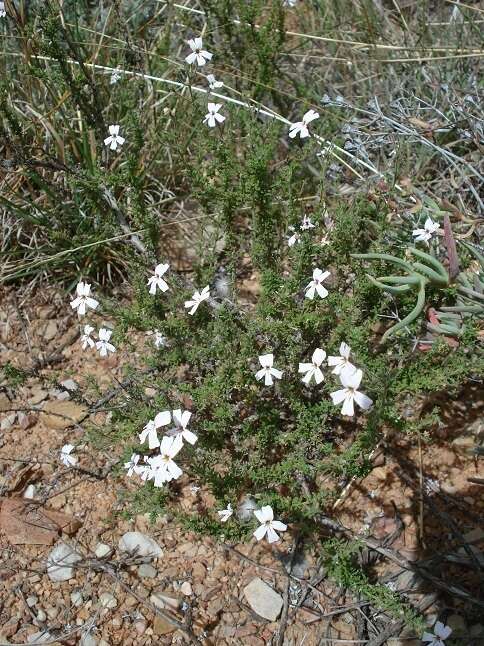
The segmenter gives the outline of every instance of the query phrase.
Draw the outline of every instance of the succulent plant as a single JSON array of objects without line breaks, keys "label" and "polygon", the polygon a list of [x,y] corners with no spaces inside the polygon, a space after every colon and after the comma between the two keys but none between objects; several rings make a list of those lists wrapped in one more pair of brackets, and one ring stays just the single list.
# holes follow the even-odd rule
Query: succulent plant
[{"label": "succulent plant", "polygon": [[352,257],[364,260],[382,260],[406,269],[407,275],[403,276],[383,276],[376,279],[367,273],[368,279],[378,288],[395,295],[412,291],[417,291],[417,299],[414,307],[410,313],[386,332],[381,341],[385,341],[391,336],[414,321],[424,310],[426,299],[426,288],[429,283],[442,287],[448,286],[450,281],[449,276],[444,266],[434,257],[413,247],[407,249],[417,260],[409,262],[388,254],[377,253],[357,254],[352,254]]}]

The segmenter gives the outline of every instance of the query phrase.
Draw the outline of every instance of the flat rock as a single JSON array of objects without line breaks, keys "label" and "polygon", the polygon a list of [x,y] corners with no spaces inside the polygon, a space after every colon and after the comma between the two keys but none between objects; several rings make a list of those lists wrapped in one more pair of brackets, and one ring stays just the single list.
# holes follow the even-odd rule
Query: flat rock
[{"label": "flat rock", "polygon": [[283,605],[283,601],[282,597],[260,578],[256,577],[243,589],[244,595],[251,608],[260,616],[271,621],[276,621],[281,611]]},{"label": "flat rock", "polygon": [[156,590],[150,597],[150,602],[156,607],[160,609],[167,609],[178,610],[182,603],[182,600],[183,599],[166,594],[164,590]]},{"label": "flat rock", "polygon": [[171,624],[162,617],[156,614],[153,624],[153,633],[156,635],[162,635],[170,633],[177,629]]},{"label": "flat rock", "polygon": [[80,642],[80,646],[97,646],[98,642],[97,641],[90,633],[86,633],[81,637]]},{"label": "flat rock", "polygon": [[46,402],[41,414],[41,419],[45,425],[49,428],[57,430],[63,430],[80,421],[87,411],[85,407],[68,400],[54,400]]},{"label": "flat rock", "polygon": [[78,389],[78,385],[73,379],[69,378],[60,382],[60,385],[64,388],[70,391],[74,391]]},{"label": "flat rock", "polygon": [[63,542],[59,542],[51,551],[47,560],[47,574],[52,581],[66,581],[72,578],[74,573],[73,565],[82,559],[82,557],[74,551],[72,547]]},{"label": "flat rock", "polygon": [[135,532],[128,532],[123,535],[119,541],[118,547],[121,551],[130,552],[134,552],[138,556],[150,556],[155,558],[163,556],[163,551],[156,541],[143,533],[134,531]]},{"label": "flat rock", "polygon": [[103,558],[107,556],[113,552],[113,551],[112,547],[107,544],[103,543],[98,543],[95,548],[95,555],[99,558]]}]

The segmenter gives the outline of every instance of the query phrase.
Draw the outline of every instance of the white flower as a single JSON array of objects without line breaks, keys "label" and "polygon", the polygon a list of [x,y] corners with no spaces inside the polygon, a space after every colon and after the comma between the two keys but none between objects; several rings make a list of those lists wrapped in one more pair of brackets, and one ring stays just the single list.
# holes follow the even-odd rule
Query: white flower
[{"label": "white flower", "polygon": [[273,381],[272,377],[278,379],[282,379],[283,372],[273,367],[274,354],[266,354],[258,357],[260,363],[263,368],[256,372],[255,376],[258,381],[264,378],[266,386],[272,385]]},{"label": "white flower", "polygon": [[3,1],[1,2],[0,3],[0,17],[6,17],[5,5]]},{"label": "white flower", "polygon": [[158,448],[160,444],[157,434],[157,428],[155,424],[154,420],[149,420],[147,424],[144,426],[143,430],[139,435],[139,440],[142,445],[148,438],[148,445],[150,449]]},{"label": "white flower", "polygon": [[191,308],[188,314],[193,315],[196,311],[199,305],[205,300],[210,299],[210,294],[209,285],[205,286],[200,293],[197,289],[194,293],[191,300],[185,301],[184,306],[186,309]]},{"label": "white flower", "polygon": [[261,524],[253,534],[255,538],[259,541],[266,536],[269,543],[273,543],[281,540],[275,530],[283,532],[287,530],[287,525],[279,521],[272,519],[274,518],[271,506],[264,506],[259,510],[255,510],[254,513],[258,520]]},{"label": "white flower", "polygon": [[222,104],[217,104],[209,102],[207,107],[208,111],[204,118],[203,123],[207,123],[208,126],[212,128],[216,126],[217,122],[221,123],[225,121],[225,117],[218,112],[222,106]]},{"label": "white flower", "polygon": [[359,369],[351,374],[343,371],[340,375],[340,381],[344,388],[340,390],[330,393],[334,405],[338,405],[343,402],[341,413],[347,416],[354,416],[354,401],[364,410],[367,410],[373,403],[371,399],[357,390],[360,385],[363,374]]},{"label": "white flower", "polygon": [[153,295],[156,294],[157,287],[161,292],[165,292],[170,288],[166,282],[162,277],[166,272],[169,268],[169,264],[158,264],[154,270],[154,275],[149,278],[147,285],[150,286],[149,293]]},{"label": "white flower", "polygon": [[423,642],[429,642],[428,646],[445,646],[444,640],[448,638],[452,632],[452,629],[441,622],[437,621],[433,628],[434,634],[424,632],[422,639]]},{"label": "white flower", "polygon": [[125,142],[125,138],[121,137],[119,134],[120,125],[109,125],[109,131],[110,135],[104,139],[104,144],[110,147],[111,150],[116,150],[118,146],[122,146]]},{"label": "white flower", "polygon": [[220,522],[225,523],[232,516],[233,512],[233,510],[231,505],[229,502],[226,509],[217,512],[220,519]]},{"label": "white flower", "polygon": [[435,232],[439,229],[439,225],[435,222],[429,217],[427,217],[423,229],[415,229],[412,234],[415,238],[415,241],[421,241],[428,242],[432,237]]},{"label": "white flower", "polygon": [[333,374],[340,375],[343,371],[350,374],[355,372],[356,368],[349,360],[351,350],[350,346],[343,342],[340,345],[340,356],[328,356],[328,365],[335,367],[332,371]]},{"label": "white flower", "polygon": [[127,476],[130,477],[134,474],[133,473],[139,474],[143,468],[142,465],[138,466],[139,458],[140,460],[140,455],[133,453],[130,458],[128,462],[124,463],[124,467],[127,471]]},{"label": "white flower", "polygon": [[188,41],[188,45],[192,51],[185,59],[188,64],[192,64],[196,62],[200,66],[204,66],[206,62],[212,59],[212,54],[202,49],[203,45],[202,39],[201,37],[197,37]]},{"label": "white flower", "polygon": [[75,299],[70,302],[72,309],[77,309],[79,317],[85,315],[87,307],[92,309],[96,309],[99,304],[98,301],[90,297],[91,285],[87,283],[80,281],[76,287],[76,291],[77,295]]},{"label": "white flower", "polygon": [[154,344],[156,348],[165,347],[168,345],[167,339],[158,330],[154,330]]},{"label": "white flower", "polygon": [[121,78],[121,71],[118,69],[116,69],[112,71],[110,79],[110,84],[112,85],[117,83]]},{"label": "white flower", "polygon": [[77,463],[77,458],[71,455],[70,455],[74,448],[73,444],[67,444],[62,447],[60,454],[60,459],[63,464],[68,467],[73,466]]},{"label": "white flower", "polygon": [[302,121],[291,124],[289,134],[289,138],[295,138],[299,134],[301,139],[311,136],[308,129],[308,124],[314,120],[319,118],[319,114],[311,109],[304,114]]},{"label": "white flower", "polygon": [[321,269],[317,268],[313,270],[313,280],[306,286],[306,290],[305,297],[310,299],[314,299],[315,291],[322,299],[328,296],[328,292],[322,284],[323,281],[330,276],[330,272],[328,271],[323,272]]},{"label": "white flower", "polygon": [[175,427],[169,430],[168,433],[169,436],[175,436],[180,435],[184,440],[193,445],[197,442],[198,437],[194,433],[187,429],[188,424],[192,414],[188,411],[181,411],[181,409],[176,409],[172,411],[173,420],[175,423]]},{"label": "white flower", "polygon": [[219,81],[218,82],[213,74],[208,74],[207,76],[207,80],[209,84],[210,89],[213,90],[223,87],[223,82]]},{"label": "white flower", "polygon": [[160,454],[150,460],[150,464],[153,471],[154,483],[155,487],[160,487],[166,482],[179,478],[183,472],[173,460],[183,446],[182,436],[178,435],[174,437],[163,436],[160,446]]},{"label": "white flower", "polygon": [[96,343],[96,348],[99,350],[101,358],[107,356],[109,352],[114,353],[116,350],[115,346],[110,343],[109,342],[113,331],[106,328],[100,328],[98,335],[99,339]]},{"label": "white flower", "polygon": [[322,349],[316,348],[312,356],[312,363],[299,363],[298,373],[306,373],[302,380],[304,383],[309,384],[313,376],[316,384],[319,384],[325,379],[320,367],[326,356],[326,352]]},{"label": "white flower", "polygon": [[83,334],[82,333],[81,338],[82,350],[86,350],[88,346],[91,348],[93,348],[95,344],[93,339],[92,339],[90,335],[94,331],[94,327],[85,324]]},{"label": "white flower", "polygon": [[295,245],[293,244],[299,243],[301,242],[301,238],[299,233],[297,232],[296,231],[294,226],[289,226],[288,229],[293,232],[291,236],[288,236],[288,246],[291,247]]},{"label": "white flower", "polygon": [[315,228],[315,226],[312,222],[310,218],[310,217],[305,215],[302,221],[300,226],[301,230],[306,230],[310,229]]},{"label": "white flower", "polygon": [[166,410],[158,413],[153,420],[149,420],[139,435],[140,444],[143,444],[148,438],[148,445],[151,450],[160,446],[160,443],[157,434],[157,429],[163,426],[169,425],[171,421],[171,414],[169,410]]}]

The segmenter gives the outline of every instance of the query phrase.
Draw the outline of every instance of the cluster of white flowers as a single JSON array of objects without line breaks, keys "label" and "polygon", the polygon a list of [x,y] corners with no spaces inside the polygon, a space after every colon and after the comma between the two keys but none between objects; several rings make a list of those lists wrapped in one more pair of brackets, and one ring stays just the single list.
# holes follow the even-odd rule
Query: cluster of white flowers
[{"label": "cluster of white flowers", "polygon": [[[81,346],[83,350],[96,347],[99,352],[101,357],[106,357],[109,353],[113,353],[117,350],[114,345],[109,342],[112,334],[112,330],[102,327],[98,330],[98,340],[96,341],[91,337],[94,327],[86,323],[83,328],[83,332],[81,335]],[[76,296],[70,303],[71,307],[77,311],[79,317],[84,316],[88,309],[97,309],[99,302],[90,296],[91,290],[91,285],[80,280],[76,288]]]},{"label": "cluster of white flowers", "polygon": [[[288,246],[291,247],[297,243],[301,243],[301,235],[294,226],[289,226],[288,229],[292,232],[290,236],[288,236]],[[309,216],[305,215],[299,226],[300,231],[304,231],[309,230],[315,228],[315,226],[312,222]]]},{"label": "cluster of white flowers", "polygon": [[[183,447],[185,441],[194,446],[198,439],[197,435],[187,428],[192,412],[176,409],[172,411],[167,410],[159,412],[153,420],[149,420],[139,435],[140,444],[147,442],[150,450],[159,449],[159,455],[145,457],[145,464],[139,464],[140,456],[134,453],[128,462],[124,465],[130,478],[133,474],[139,475],[143,481],[153,480],[156,487],[161,487],[164,483],[180,477],[183,471],[173,460]],[[163,427],[169,426],[173,424],[166,432],[160,442],[157,431]]]},{"label": "cluster of white flowers", "polygon": [[0,4],[0,17],[6,17],[7,13],[6,15],[5,5],[3,1],[1,1]]},{"label": "cluster of white flowers", "polygon": [[[349,360],[351,349],[344,341],[340,346],[340,356],[329,356],[327,360],[329,366],[333,367],[332,373],[338,376],[343,388],[330,393],[334,405],[343,404],[341,413],[346,416],[354,416],[354,401],[364,410],[369,409],[373,402],[370,398],[358,390],[362,380],[363,374],[362,370],[356,368]],[[321,367],[326,358],[326,352],[320,348],[316,348],[312,354],[311,363],[299,363],[298,372],[304,374],[302,381],[308,386],[313,378],[316,384],[322,383],[324,376]],[[274,378],[281,380],[284,372],[274,367],[274,355],[270,353],[258,357],[261,367],[255,374],[255,378],[259,381],[263,379],[266,386],[273,386]]]}]

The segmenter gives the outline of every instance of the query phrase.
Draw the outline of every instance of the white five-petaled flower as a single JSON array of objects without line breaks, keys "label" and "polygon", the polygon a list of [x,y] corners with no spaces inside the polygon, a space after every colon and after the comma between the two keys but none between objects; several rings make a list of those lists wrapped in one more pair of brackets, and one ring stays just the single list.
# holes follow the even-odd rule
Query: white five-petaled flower
[{"label": "white five-petaled flower", "polygon": [[104,144],[110,147],[111,150],[115,151],[118,146],[122,146],[126,139],[119,135],[119,131],[120,127],[119,125],[109,125],[109,133],[110,133],[108,137],[104,139]]},{"label": "white five-petaled flower", "polygon": [[315,111],[311,109],[304,114],[302,121],[291,124],[289,134],[289,138],[295,138],[299,133],[300,139],[306,138],[311,136],[308,129],[308,124],[314,120],[319,118],[319,113],[315,112]]},{"label": "white five-petaled flower", "polygon": [[76,288],[76,298],[70,302],[72,309],[77,309],[79,316],[83,316],[86,312],[86,308],[96,309],[99,304],[98,301],[91,297],[90,298],[91,285],[80,280]]},{"label": "white five-petaled flower", "polygon": [[192,414],[191,412],[186,410],[182,412],[181,409],[176,409],[172,411],[173,420],[176,426],[168,431],[168,436],[175,436],[180,435],[184,440],[193,445],[197,442],[198,437],[194,433],[187,429],[188,424]]},{"label": "white five-petaled flower", "polygon": [[271,352],[270,354],[260,355],[258,358],[262,368],[256,372],[255,376],[258,381],[264,378],[264,382],[266,386],[273,385],[273,376],[277,379],[282,379],[283,372],[273,367],[274,356]]},{"label": "white five-petaled flower", "polygon": [[330,276],[330,271],[323,271],[317,267],[313,272],[313,280],[306,286],[306,290],[305,297],[313,300],[316,292],[322,299],[328,296],[328,292],[322,284],[323,281]]},{"label": "white five-petaled flower", "polygon": [[209,51],[203,50],[203,42],[201,37],[197,37],[188,41],[188,45],[192,51],[185,59],[188,64],[192,64],[196,62],[200,66],[204,66],[206,62],[212,59],[212,55]]},{"label": "white five-petaled flower", "polygon": [[424,229],[420,228],[413,230],[412,234],[415,238],[415,241],[421,241],[428,242],[432,237],[435,232],[439,229],[439,225],[435,222],[428,216],[425,222]]},{"label": "white five-petaled flower", "polygon": [[135,473],[138,474],[141,472],[142,466],[143,465],[137,466],[141,455],[133,453],[130,458],[128,462],[124,463],[124,467],[127,471],[127,476],[130,477]]},{"label": "white five-petaled flower", "polygon": [[170,288],[166,282],[163,278],[163,276],[169,268],[169,264],[158,264],[154,270],[154,274],[149,279],[147,285],[150,286],[149,293],[153,295],[156,294],[157,287],[161,292],[165,292]]},{"label": "white five-petaled flower", "polygon": [[424,632],[422,639],[423,642],[429,642],[427,646],[445,646],[444,640],[448,638],[452,632],[452,629],[448,626],[437,620],[433,628],[434,634]]},{"label": "white five-petaled flower", "polygon": [[0,17],[6,17],[5,5],[3,1],[1,2],[0,3]]},{"label": "white five-petaled flower", "polygon": [[340,375],[340,379],[343,389],[330,393],[334,406],[343,403],[341,411],[342,415],[350,416],[354,416],[354,401],[361,408],[366,411],[373,403],[371,399],[364,394],[357,390],[360,385],[363,375],[362,371],[359,369],[350,374],[343,371]]},{"label": "white five-petaled flower", "polygon": [[225,121],[225,117],[218,113],[223,104],[213,103],[209,102],[207,107],[208,111],[204,118],[203,123],[207,123],[208,126],[212,128],[216,126],[217,122],[221,123]]},{"label": "white five-petaled flower", "polygon": [[328,365],[333,367],[332,373],[338,375],[342,374],[343,371],[349,374],[356,372],[356,368],[349,360],[351,350],[350,346],[343,342],[340,345],[340,356],[328,356]]},{"label": "white five-petaled flower", "polygon": [[60,459],[63,464],[68,467],[74,466],[77,462],[77,458],[71,455],[71,454],[74,449],[74,445],[70,444],[65,444],[62,448],[60,452]]},{"label": "white five-petaled flower", "polygon": [[326,357],[326,352],[320,348],[316,348],[312,356],[312,363],[299,363],[298,373],[306,373],[302,379],[303,383],[309,384],[313,376],[316,384],[319,384],[325,379],[320,367]]},{"label": "white five-petaled flower", "polygon": [[207,80],[209,84],[209,88],[212,90],[218,89],[224,86],[223,82],[219,81],[218,82],[213,74],[208,74],[207,76]]},{"label": "white five-petaled flower", "polygon": [[300,243],[301,242],[301,238],[300,234],[296,231],[294,226],[289,226],[288,229],[292,232],[292,236],[288,236],[288,246],[291,247],[295,245],[296,243]]},{"label": "white five-petaled flower", "polygon": [[99,339],[96,343],[96,348],[99,350],[101,358],[107,356],[109,352],[114,353],[116,350],[115,346],[109,342],[113,331],[106,328],[100,328],[98,335]]},{"label": "white five-petaled flower", "polygon": [[225,523],[232,516],[233,512],[233,511],[232,507],[230,503],[228,503],[227,508],[223,510],[221,510],[217,512],[220,519],[220,522]]},{"label": "white five-petaled flower", "polygon": [[95,344],[94,340],[90,336],[93,331],[94,331],[94,327],[90,326],[88,324],[84,326],[83,333],[81,336],[81,346],[83,350],[86,350],[88,346],[91,348],[93,348]]},{"label": "white five-petaled flower", "polygon": [[173,460],[183,446],[183,441],[181,435],[173,437],[163,436],[160,446],[160,454],[150,460],[150,464],[153,471],[154,479],[154,485],[159,488],[166,482],[179,478],[183,472]]},{"label": "white five-petaled flower", "polygon": [[315,226],[312,222],[309,216],[305,215],[304,215],[300,226],[301,230],[306,230],[310,229],[315,228]]},{"label": "white five-petaled flower", "polygon": [[148,438],[148,445],[150,449],[158,448],[160,444],[157,434],[157,429],[163,426],[168,426],[171,422],[171,413],[169,410],[165,410],[158,413],[153,420],[149,420],[139,435],[139,439],[141,444],[145,442]]},{"label": "white five-petaled flower", "polygon": [[186,309],[191,308],[188,313],[189,315],[193,315],[196,311],[200,304],[205,300],[210,299],[210,290],[208,285],[203,288],[201,292],[197,290],[194,293],[191,300],[185,301],[184,306]]},{"label": "white five-petaled flower", "polygon": [[255,538],[259,541],[266,536],[269,543],[273,543],[281,540],[275,530],[283,532],[287,530],[287,525],[286,525],[280,521],[274,520],[274,514],[271,506],[264,506],[259,510],[254,510],[254,514],[261,524],[253,534]]}]

